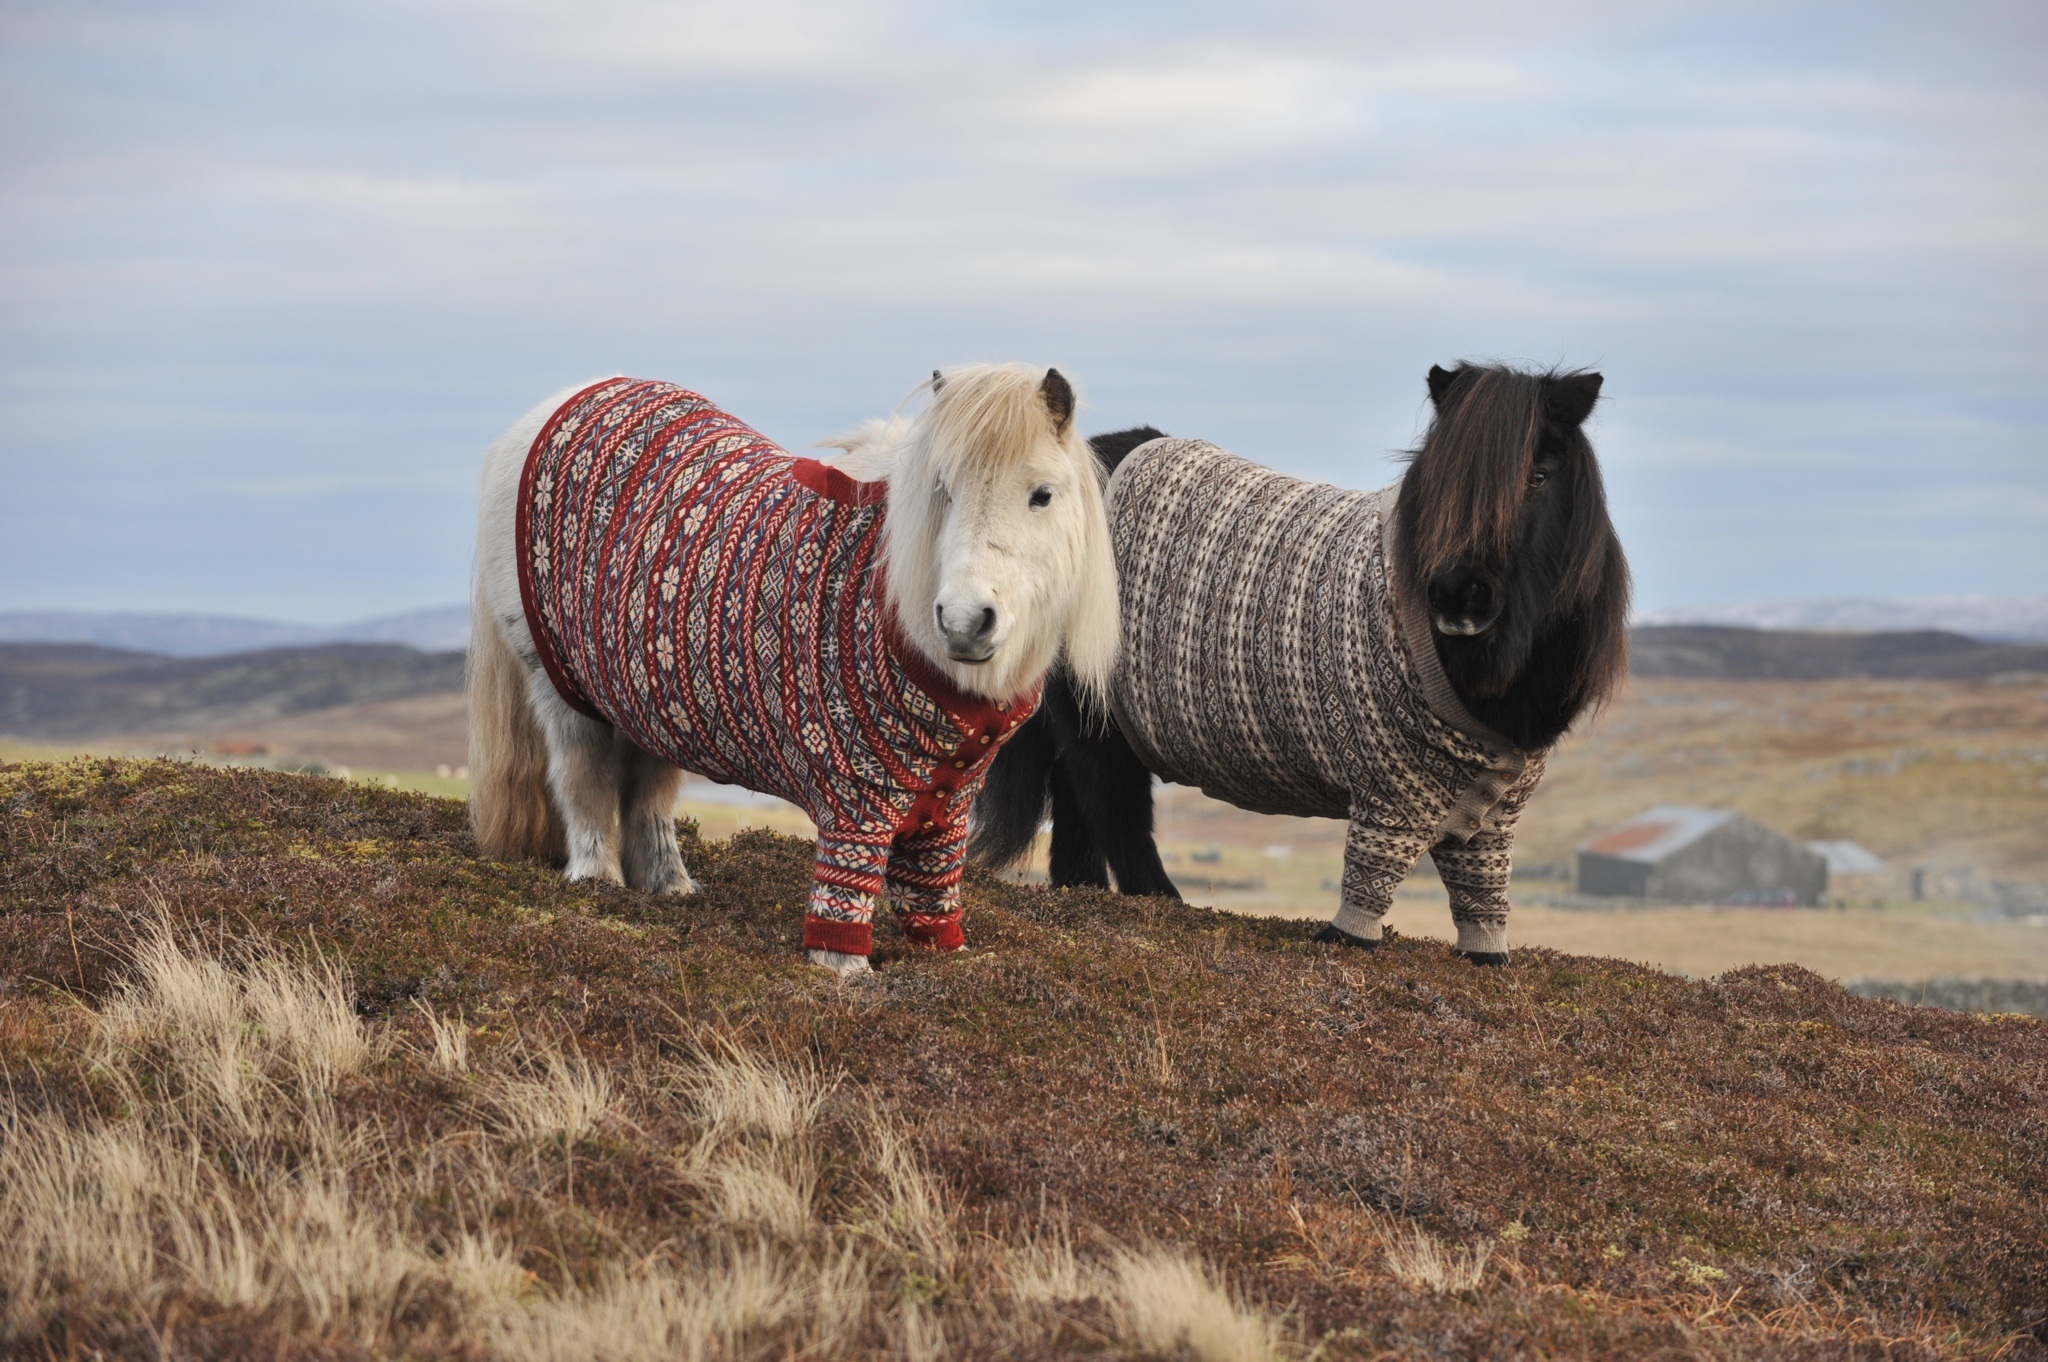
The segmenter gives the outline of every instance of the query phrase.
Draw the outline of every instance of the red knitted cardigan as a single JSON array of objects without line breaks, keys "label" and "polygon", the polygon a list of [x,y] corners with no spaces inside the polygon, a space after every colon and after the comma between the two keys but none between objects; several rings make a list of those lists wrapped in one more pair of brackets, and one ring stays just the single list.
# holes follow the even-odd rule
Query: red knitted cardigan
[{"label": "red knitted cardigan", "polygon": [[804,809],[819,829],[814,880],[807,906],[804,946],[869,955],[876,900],[886,890],[908,939],[938,948],[962,947],[959,895],[970,805],[997,750],[1036,705],[1037,691],[1003,704],[960,693],[905,640],[885,595],[880,559],[886,484],[857,482],[817,460],[795,458],[701,396],[667,383],[615,378],[585,388],[555,411],[530,446],[519,489],[516,553],[525,618],[553,686],[570,706],[619,729],[644,750],[700,775],[777,795]]}]

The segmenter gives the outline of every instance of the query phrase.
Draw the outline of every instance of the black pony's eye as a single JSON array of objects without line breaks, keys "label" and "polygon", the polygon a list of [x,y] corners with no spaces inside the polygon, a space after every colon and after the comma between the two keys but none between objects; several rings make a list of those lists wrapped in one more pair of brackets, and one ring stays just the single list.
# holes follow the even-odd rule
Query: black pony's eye
[{"label": "black pony's eye", "polygon": [[1052,489],[1048,486],[1040,486],[1031,494],[1030,505],[1034,508],[1041,508],[1049,504],[1053,495]]},{"label": "black pony's eye", "polygon": [[1528,482],[1528,486],[1533,489],[1543,487],[1549,479],[1550,473],[1548,469],[1539,466],[1532,469]]}]

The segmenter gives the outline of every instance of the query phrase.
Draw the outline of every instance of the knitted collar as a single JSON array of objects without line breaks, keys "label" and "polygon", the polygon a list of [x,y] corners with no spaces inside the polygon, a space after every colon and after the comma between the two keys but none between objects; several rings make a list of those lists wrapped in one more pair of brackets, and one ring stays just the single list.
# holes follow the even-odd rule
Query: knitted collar
[{"label": "knitted collar", "polygon": [[1478,741],[1496,761],[1511,761],[1517,768],[1526,761],[1528,754],[1473,715],[1457,695],[1444,670],[1434,642],[1434,633],[1424,592],[1407,590],[1402,565],[1396,509],[1403,483],[1396,483],[1382,492],[1382,534],[1399,631],[1426,701],[1436,716],[1452,728]]}]

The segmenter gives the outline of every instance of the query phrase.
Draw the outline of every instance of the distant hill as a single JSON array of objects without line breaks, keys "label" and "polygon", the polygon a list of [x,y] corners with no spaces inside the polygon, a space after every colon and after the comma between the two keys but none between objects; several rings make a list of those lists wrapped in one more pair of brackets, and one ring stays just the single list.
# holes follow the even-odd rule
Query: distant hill
[{"label": "distant hill", "polygon": [[1953,595],[1912,598],[1832,598],[1784,601],[1756,601],[1670,608],[1642,614],[1637,625],[1719,625],[1778,631],[1839,631],[1874,633],[1942,631],[1990,642],[2048,642],[2048,596]]},{"label": "distant hill", "polygon": [[[423,651],[393,643],[331,643],[195,656],[172,656],[92,644],[0,642],[0,733],[35,739],[71,739],[247,723],[328,709],[457,692],[462,688],[463,654],[458,651]],[[1632,631],[1632,671],[1639,676],[1704,679],[1830,680],[1851,678],[1985,680],[2004,675],[2048,674],[2048,645],[1994,645],[1943,631],[1870,634],[1776,631],[1710,626],[1649,626]]]},{"label": "distant hill", "polygon": [[466,605],[450,605],[384,616],[338,626],[316,626],[245,617],[214,615],[49,611],[0,613],[0,642],[79,643],[180,657],[215,656],[256,650],[333,643],[392,643],[430,652],[462,649],[467,645],[469,610]]},{"label": "distant hill", "polygon": [[459,652],[428,653],[393,644],[336,644],[237,653],[223,657],[175,658],[90,645],[0,643],[0,732],[28,738],[61,739],[128,733],[164,727],[250,721],[373,701],[383,701],[460,690],[465,656]]},{"label": "distant hill", "polygon": [[[336,626],[317,626],[238,616],[60,611],[0,612],[0,642],[85,643],[179,657],[215,656],[262,649],[354,642],[396,643],[428,652],[461,649],[468,645],[469,607],[457,604],[383,616]],[[1977,642],[2048,643],[2048,597],[1949,596],[1903,599],[1846,598],[1679,607],[1646,613],[1636,621],[1640,630],[1680,626],[1711,626],[1778,633],[1946,633]]]},{"label": "distant hill", "polygon": [[1711,626],[1641,626],[1632,631],[1631,671],[1646,677],[1811,680],[1858,678],[1984,680],[2003,674],[2034,673],[2048,675],[2048,645],[1992,644],[1944,631],[1861,633],[1765,630]]}]

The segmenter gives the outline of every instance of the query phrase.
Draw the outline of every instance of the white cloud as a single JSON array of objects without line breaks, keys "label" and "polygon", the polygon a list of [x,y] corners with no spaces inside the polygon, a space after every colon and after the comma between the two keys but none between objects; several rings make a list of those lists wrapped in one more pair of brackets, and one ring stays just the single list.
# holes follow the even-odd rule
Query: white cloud
[{"label": "white cloud", "polygon": [[898,28],[887,8],[854,0],[585,0],[535,6],[527,11],[544,41],[541,51],[549,59],[579,58],[615,66],[685,73],[716,72],[781,75],[854,70],[878,56]]},{"label": "white cloud", "polygon": [[1345,66],[1304,56],[1213,48],[1134,62],[1086,66],[1070,70],[1014,69],[1002,72],[999,85],[976,100],[976,111],[994,130],[1009,157],[1041,167],[1066,167],[1089,172],[1132,170],[1175,172],[1252,152],[1299,145],[1358,128],[1362,117]]}]

